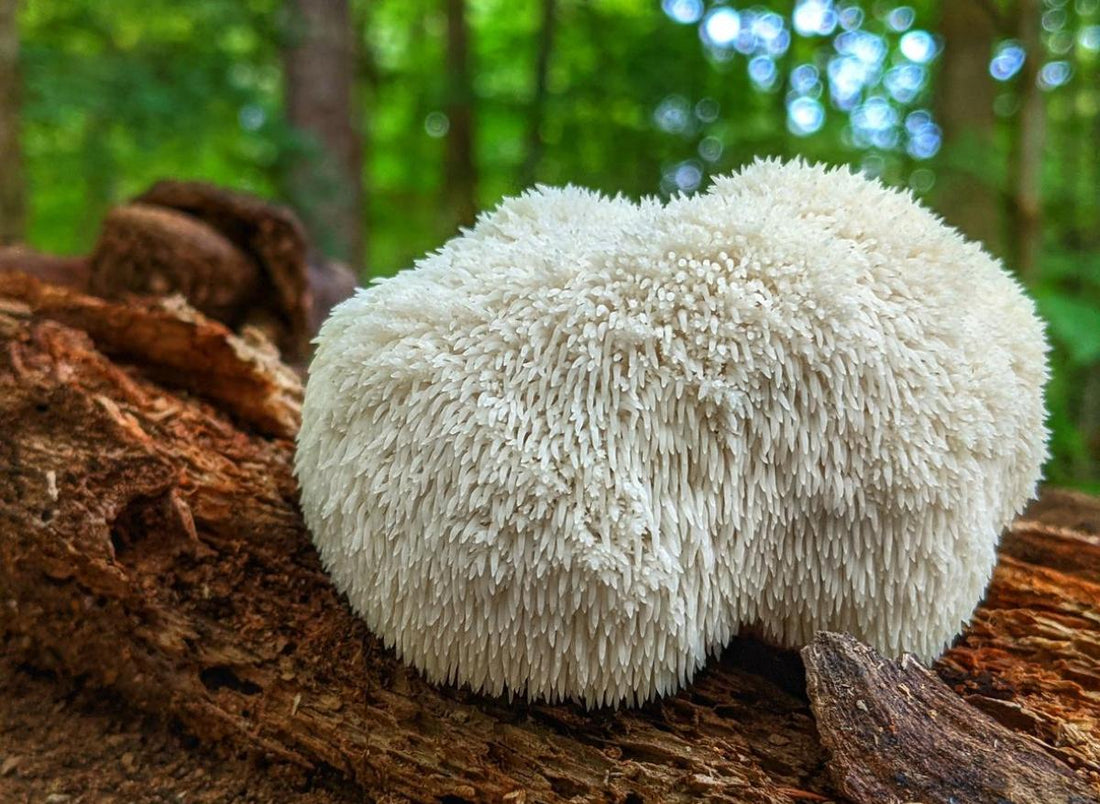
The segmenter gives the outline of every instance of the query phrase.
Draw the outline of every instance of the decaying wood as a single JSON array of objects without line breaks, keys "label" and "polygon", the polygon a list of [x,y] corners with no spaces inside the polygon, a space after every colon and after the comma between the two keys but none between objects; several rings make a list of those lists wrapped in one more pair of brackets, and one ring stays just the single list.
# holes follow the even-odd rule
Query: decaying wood
[{"label": "decaying wood", "polygon": [[[344,607],[321,571],[295,505],[290,443],[247,434],[218,411],[198,401],[169,394],[146,379],[143,357],[125,371],[97,352],[87,334],[9,304],[0,321],[0,516],[0,577],[8,645],[37,666],[86,677],[148,710],[176,719],[203,741],[223,741],[314,770],[344,774],[366,791],[417,800],[448,796],[474,800],[555,800],[576,796],[625,801],[631,793],[652,800],[688,800],[703,792],[746,803],[790,801],[760,766],[773,753],[779,774],[800,775],[784,758],[798,751],[813,761],[812,726],[804,702],[747,672],[717,673],[686,694],[635,713],[585,713],[575,708],[512,704],[430,686],[395,660]],[[766,701],[753,726],[781,735],[782,743],[755,752],[739,719],[753,712],[757,701]]]},{"label": "decaying wood", "polygon": [[86,291],[88,287],[90,276],[89,260],[85,257],[68,257],[43,253],[21,246],[0,247],[0,274],[9,273],[26,273],[44,281]]},{"label": "decaying wood", "polygon": [[[309,339],[309,317],[312,304],[308,273],[308,241],[302,224],[288,209],[247,195],[200,182],[160,181],[136,199],[135,203],[175,210],[202,222],[217,231],[258,265],[263,278],[259,299],[268,304],[265,312],[271,316],[271,331],[282,353],[290,360],[296,360],[306,353]],[[262,326],[269,322],[254,319],[253,324]]]},{"label": "decaying wood", "polygon": [[165,295],[180,293],[194,307],[208,316],[233,326],[241,324],[261,289],[260,266],[216,230],[199,220],[177,211],[143,204],[131,204],[113,209],[103,221],[98,241],[91,257],[90,292],[101,297],[114,300],[130,294]]},{"label": "decaying wood", "polygon": [[0,297],[10,313],[22,308],[37,317],[62,322],[87,334],[102,353],[140,363],[148,374],[170,387],[183,388],[219,404],[223,410],[261,433],[291,439],[299,426],[302,389],[297,375],[281,363],[275,350],[261,336],[240,338],[218,323],[204,318],[177,297],[118,305],[60,287],[44,284],[22,274],[0,274]]},{"label": "decaying wood", "polygon": [[112,210],[104,220],[91,257],[66,257],[40,253],[21,246],[0,248],[0,274],[17,272],[116,301],[135,296],[159,298],[181,294],[194,308],[240,332],[250,328],[260,331],[280,349],[283,359],[301,368],[310,353],[308,344],[333,306],[353,294],[357,276],[342,263],[327,260],[311,250],[301,223],[288,208],[202,183],[162,181],[133,202]]},{"label": "decaying wood", "polygon": [[829,768],[839,792],[855,800],[899,804],[910,801],[985,804],[999,804],[1004,801],[1055,804],[1085,804],[1096,797],[1085,781],[1034,741],[1012,731],[967,704],[910,655],[892,662],[848,635],[820,633],[804,651],[807,685],[821,740],[830,752]]},{"label": "decaying wood", "polygon": [[[554,801],[558,800],[791,802],[832,800],[879,801],[853,787],[842,794],[825,769],[831,743],[818,735],[798,657],[739,639],[683,692],[636,710],[613,712],[500,700],[426,683],[380,646],[327,583],[298,513],[291,469],[293,426],[264,427],[260,421],[296,422],[298,397],[289,390],[263,396],[264,416],[249,413],[253,404],[209,393],[199,372],[207,354],[239,354],[230,332],[183,307],[113,304],[21,280],[0,284],[0,535],[0,650],[25,662],[106,690],[129,705],[178,724],[201,743],[252,752],[323,778],[339,777],[370,799]],[[1049,511],[1009,533],[988,599],[969,630],[936,667],[957,693],[940,690],[967,713],[972,702],[1036,747],[1038,754],[1092,796],[1100,791],[1095,759],[1100,740],[1100,701],[1093,685],[1099,668],[1096,578],[1100,549],[1090,534],[1053,521]],[[254,383],[256,363],[225,357],[219,370],[226,388]]]},{"label": "decaying wood", "polygon": [[1085,770],[1094,778],[1100,778],[1100,537],[1032,521],[1020,521],[1005,535],[995,576],[984,602],[961,639],[936,664],[939,674],[973,705],[1013,729],[1043,741],[1049,751],[1071,767]]}]

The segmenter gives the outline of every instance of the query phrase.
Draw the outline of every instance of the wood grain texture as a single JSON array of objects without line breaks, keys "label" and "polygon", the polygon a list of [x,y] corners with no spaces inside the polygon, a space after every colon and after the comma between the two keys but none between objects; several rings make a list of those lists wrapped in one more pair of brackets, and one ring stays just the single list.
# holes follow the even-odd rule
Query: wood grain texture
[{"label": "wood grain texture", "polygon": [[901,804],[908,801],[983,804],[1010,802],[1043,802],[1047,804],[1087,804],[1095,799],[1095,790],[1033,740],[1014,732],[970,706],[909,654],[892,662],[850,636],[822,632],[802,652],[806,665],[807,686],[821,739],[831,753],[829,767],[839,792],[856,801]]},{"label": "wood grain texture", "polygon": [[[280,367],[241,358],[231,332],[181,305],[114,304],[56,288],[0,277],[0,648],[8,661],[48,671],[178,727],[201,745],[247,753],[315,780],[337,780],[351,800],[426,801],[881,801],[871,789],[835,781],[825,767],[839,745],[815,722],[799,657],[739,638],[684,691],[636,710],[613,712],[494,699],[428,683],[396,660],[349,611],[323,574],[299,514],[291,468],[297,392]],[[1100,744],[1097,631],[1099,547],[1084,506],[1072,500],[1037,513],[1007,533],[991,588],[969,629],[934,668],[947,685],[935,693],[964,725],[985,713],[1033,749],[1026,762],[1096,800]],[[235,396],[224,389],[249,388],[264,377],[279,392]],[[863,710],[838,693],[832,712],[851,719]],[[206,386],[209,355],[217,357],[218,394]],[[885,705],[902,706],[901,691],[878,685]],[[838,662],[829,684],[871,683],[848,676]],[[953,741],[929,718],[923,739]],[[862,764],[884,759],[864,741]],[[995,784],[958,801],[984,800]],[[909,736],[894,747],[913,752]],[[1001,753],[1004,773],[1013,760]]]}]

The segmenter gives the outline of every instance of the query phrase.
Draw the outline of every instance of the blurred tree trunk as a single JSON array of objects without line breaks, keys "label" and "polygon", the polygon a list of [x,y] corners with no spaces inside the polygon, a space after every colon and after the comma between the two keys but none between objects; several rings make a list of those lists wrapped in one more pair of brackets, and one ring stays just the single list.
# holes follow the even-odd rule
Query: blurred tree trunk
[{"label": "blurred tree trunk", "polygon": [[994,109],[995,87],[988,69],[993,43],[997,33],[997,22],[990,7],[975,0],[945,0],[942,4],[940,31],[945,43],[937,86],[937,115],[943,130],[943,153],[935,205],[947,222],[961,230],[968,237],[980,240],[994,253],[1003,254],[1000,217],[1001,204],[991,177],[977,174],[971,168],[980,162],[974,157],[988,155],[994,147],[995,114]]},{"label": "blurred tree trunk", "polygon": [[469,29],[466,18],[465,0],[444,0],[447,20],[446,66],[448,78],[446,112],[449,122],[445,148],[445,195],[459,225],[471,225],[476,217],[477,205],[476,201],[477,173],[474,155],[474,97],[469,52]]},{"label": "blurred tree trunk", "polygon": [[290,195],[315,239],[324,251],[359,268],[363,262],[365,234],[363,173],[363,144],[360,129],[360,113],[353,101],[357,46],[348,0],[286,0],[290,27],[284,58],[286,103],[290,123],[309,139],[316,150],[298,163],[289,175]]},{"label": "blurred tree trunk", "polygon": [[1085,479],[1095,481],[1100,474],[1100,363],[1095,363],[1084,370],[1082,398],[1077,425],[1083,441],[1083,450],[1074,460],[1074,476],[1079,479]]},{"label": "blurred tree trunk", "polygon": [[26,216],[25,186],[20,138],[20,107],[19,44],[16,17],[18,0],[0,0],[0,245],[23,241]]},{"label": "blurred tree trunk", "polygon": [[1041,187],[1041,173],[1046,123],[1045,99],[1037,81],[1043,50],[1041,35],[1042,0],[1018,0],[1016,34],[1027,55],[1018,79],[1019,105],[1017,114],[1011,163],[1012,189],[1011,215],[1012,223],[1012,254],[1018,274],[1026,280],[1035,278],[1041,239],[1042,208]]},{"label": "blurred tree trunk", "polygon": [[527,151],[521,177],[521,185],[528,186],[535,181],[543,147],[541,129],[543,122],[548,91],[548,76],[554,41],[554,32],[557,4],[556,0],[542,0],[542,11],[535,65],[534,88],[530,113],[528,117]]}]

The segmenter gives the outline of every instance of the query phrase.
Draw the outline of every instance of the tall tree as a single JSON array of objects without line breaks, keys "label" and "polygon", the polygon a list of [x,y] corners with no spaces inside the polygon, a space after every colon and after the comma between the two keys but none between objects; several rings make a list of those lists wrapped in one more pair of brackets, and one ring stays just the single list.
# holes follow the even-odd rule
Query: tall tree
[{"label": "tall tree", "polygon": [[360,130],[361,116],[354,99],[357,45],[348,0],[286,0],[289,21],[288,40],[284,53],[286,107],[290,123],[305,136],[308,157],[298,162],[290,172],[290,194],[315,238],[329,254],[352,263],[357,269],[363,265],[365,230],[363,178],[363,141]]},{"label": "tall tree", "polygon": [[1040,182],[1046,124],[1046,109],[1045,98],[1038,85],[1039,69],[1043,52],[1041,33],[1042,0],[1017,0],[1017,38],[1027,54],[1019,75],[1019,101],[1010,169],[1012,180],[1011,218],[1012,222],[1012,256],[1017,270],[1024,279],[1034,279],[1037,266],[1041,232],[1042,203]]},{"label": "tall tree", "polygon": [[993,178],[974,168],[989,162],[988,156],[994,149],[995,116],[994,105],[996,88],[989,72],[989,63],[998,26],[995,5],[969,0],[952,0],[942,3],[940,32],[945,42],[937,85],[937,115],[943,130],[943,157],[945,170],[941,170],[935,204],[945,219],[969,237],[980,240],[996,253],[1002,253],[1001,204]]},{"label": "tall tree", "polygon": [[475,161],[474,114],[474,96],[470,58],[470,34],[466,14],[465,0],[444,0],[447,22],[446,64],[448,80],[446,108],[449,124],[445,147],[445,192],[448,202],[460,225],[471,225],[476,217],[477,170]]},{"label": "tall tree", "polygon": [[534,88],[527,124],[527,150],[521,176],[521,184],[528,185],[535,180],[543,146],[541,129],[543,124],[548,88],[549,67],[553,48],[556,11],[556,0],[542,0],[542,10],[535,63]]},{"label": "tall tree", "polygon": [[0,245],[20,241],[24,238],[26,215],[26,193],[20,135],[21,84],[19,72],[19,44],[16,14],[19,0],[0,0]]}]

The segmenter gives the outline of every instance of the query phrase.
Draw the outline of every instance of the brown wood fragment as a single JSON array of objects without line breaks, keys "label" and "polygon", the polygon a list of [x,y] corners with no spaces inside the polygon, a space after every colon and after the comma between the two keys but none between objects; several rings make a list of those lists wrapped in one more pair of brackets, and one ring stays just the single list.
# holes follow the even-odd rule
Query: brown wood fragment
[{"label": "brown wood fragment", "polygon": [[260,300],[271,303],[265,311],[257,311],[256,325],[267,325],[265,313],[271,317],[274,338],[283,354],[291,362],[306,355],[309,338],[309,319],[312,303],[308,278],[308,243],[304,229],[296,216],[287,208],[247,195],[200,182],[160,181],[136,199],[135,203],[175,210],[204,223],[219,232],[258,265],[262,273]]},{"label": "brown wood fragment", "polygon": [[239,337],[217,322],[209,321],[177,297],[124,304],[113,303],[55,286],[42,284],[22,274],[0,274],[0,298],[25,305],[28,314],[59,321],[87,333],[101,351],[141,365],[146,372],[169,386],[186,389],[220,405],[226,411],[263,433],[290,439],[296,434],[300,419],[302,390],[298,376],[279,361],[277,353],[260,335]]},{"label": "brown wood fragment", "polygon": [[90,293],[108,299],[120,299],[130,294],[163,296],[179,293],[187,299],[189,304],[206,315],[233,327],[241,323],[260,290],[260,270],[258,264],[217,231],[203,222],[177,211],[140,204],[133,204],[113,209],[103,221],[99,237],[91,258]]},{"label": "brown wood fragment", "polygon": [[892,662],[847,635],[821,633],[802,652],[806,667],[807,687],[822,742],[830,751],[829,769],[840,792],[856,802],[932,802],[982,804],[1041,802],[1048,804],[1086,804],[1097,801],[1097,790],[1053,757],[1038,742],[1017,734],[965,703],[911,655]]},{"label": "brown wood fragment", "polygon": [[86,291],[90,277],[89,260],[84,257],[68,257],[43,253],[21,246],[0,247],[0,274],[17,272],[29,274],[43,281],[66,286]]}]

